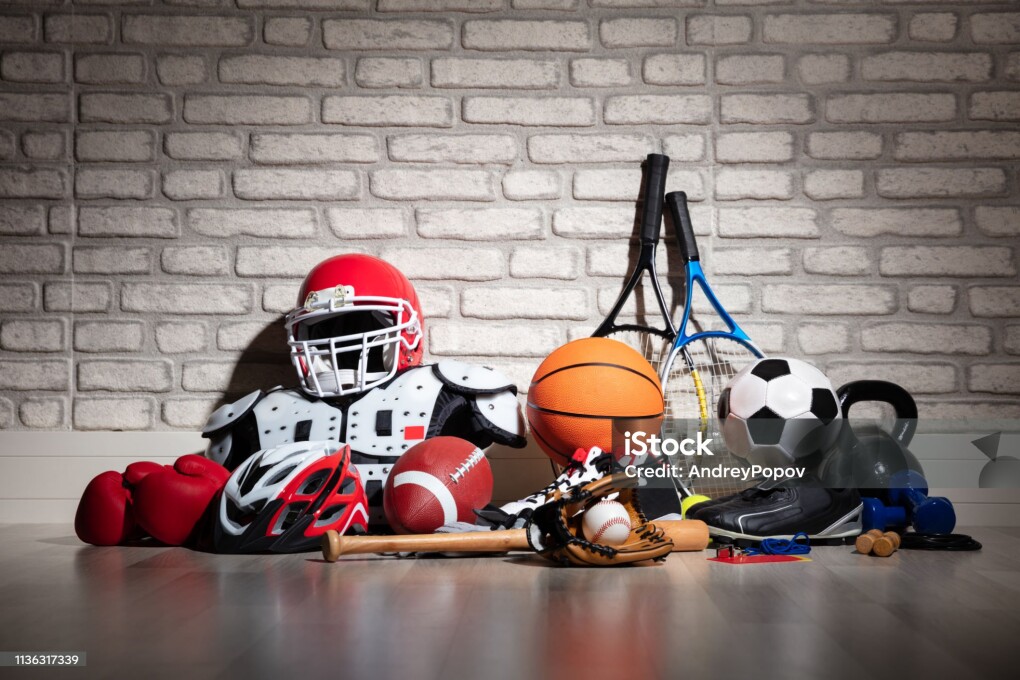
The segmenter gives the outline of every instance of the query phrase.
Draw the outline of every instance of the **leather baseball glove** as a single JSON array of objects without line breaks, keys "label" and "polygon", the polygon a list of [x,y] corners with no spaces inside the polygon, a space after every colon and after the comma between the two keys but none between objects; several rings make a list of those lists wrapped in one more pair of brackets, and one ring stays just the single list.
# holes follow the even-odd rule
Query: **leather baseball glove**
[{"label": "leather baseball glove", "polygon": [[[586,566],[616,566],[649,560],[662,561],[670,554],[673,544],[658,527],[649,522],[641,510],[635,491],[638,480],[623,473],[617,473],[586,484],[575,486],[563,491],[557,490],[550,501],[535,510],[527,526],[528,541],[532,548],[548,559],[565,565]],[[592,542],[583,537],[582,520],[584,510],[613,494],[618,494],[614,500],[622,504],[630,515],[632,528],[626,542],[613,546]]]}]

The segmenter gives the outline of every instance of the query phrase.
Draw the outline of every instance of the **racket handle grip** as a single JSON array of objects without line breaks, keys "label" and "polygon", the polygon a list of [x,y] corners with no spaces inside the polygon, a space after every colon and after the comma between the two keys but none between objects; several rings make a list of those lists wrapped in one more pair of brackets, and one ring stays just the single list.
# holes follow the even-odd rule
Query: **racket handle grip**
[{"label": "racket handle grip", "polygon": [[660,154],[648,154],[646,161],[647,167],[645,194],[641,219],[640,239],[644,244],[652,245],[658,242],[662,219],[663,207],[663,199],[670,157]]},{"label": "racket handle grip", "polygon": [[687,204],[687,196],[683,191],[667,193],[665,199],[676,229],[678,242],[685,262],[698,261],[700,257]]}]

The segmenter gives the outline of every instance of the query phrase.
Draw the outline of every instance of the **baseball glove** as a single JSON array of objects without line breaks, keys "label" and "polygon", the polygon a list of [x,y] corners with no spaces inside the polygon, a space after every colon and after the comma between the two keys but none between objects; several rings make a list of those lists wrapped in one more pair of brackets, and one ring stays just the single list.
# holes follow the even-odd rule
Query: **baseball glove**
[{"label": "baseball glove", "polygon": [[[564,565],[587,566],[616,566],[648,560],[662,561],[670,554],[673,544],[659,528],[649,522],[641,510],[635,491],[638,480],[621,472],[562,491],[556,491],[550,501],[535,510],[526,528],[529,543],[541,556]],[[584,510],[613,494],[618,494],[615,500],[623,505],[630,515],[632,528],[626,542],[613,546],[592,542],[583,537],[582,520]]]}]

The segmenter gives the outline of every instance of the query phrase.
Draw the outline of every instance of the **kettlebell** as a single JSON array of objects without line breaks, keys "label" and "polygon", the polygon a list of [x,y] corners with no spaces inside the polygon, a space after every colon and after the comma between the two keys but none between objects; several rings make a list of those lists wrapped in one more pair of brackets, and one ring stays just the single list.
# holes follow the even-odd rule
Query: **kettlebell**
[{"label": "kettlebell", "polygon": [[[819,478],[830,488],[858,488],[864,496],[886,497],[886,491],[891,488],[893,476],[910,469],[923,476],[923,470],[918,460],[907,448],[917,427],[917,407],[912,397],[904,388],[891,382],[874,380],[863,380],[847,383],[837,390],[844,422],[837,443],[827,452],[819,466]],[[874,427],[861,435],[855,432],[848,419],[850,409],[855,404],[864,402],[881,402],[893,406],[896,418],[890,433]]]}]

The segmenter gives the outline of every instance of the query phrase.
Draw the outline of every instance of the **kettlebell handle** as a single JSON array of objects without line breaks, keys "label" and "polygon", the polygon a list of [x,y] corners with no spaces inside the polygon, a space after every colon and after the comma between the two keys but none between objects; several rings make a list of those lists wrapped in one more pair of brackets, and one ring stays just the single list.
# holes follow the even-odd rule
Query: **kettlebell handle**
[{"label": "kettlebell handle", "polygon": [[[896,419],[890,434],[903,448],[908,446],[916,430],[918,413],[915,401],[905,389],[894,383],[877,380],[861,380],[848,383],[840,387],[837,392],[844,421],[848,418],[849,411],[854,404],[862,402],[876,402],[887,403],[893,407]],[[850,430],[849,424],[845,422],[846,431]]]}]

